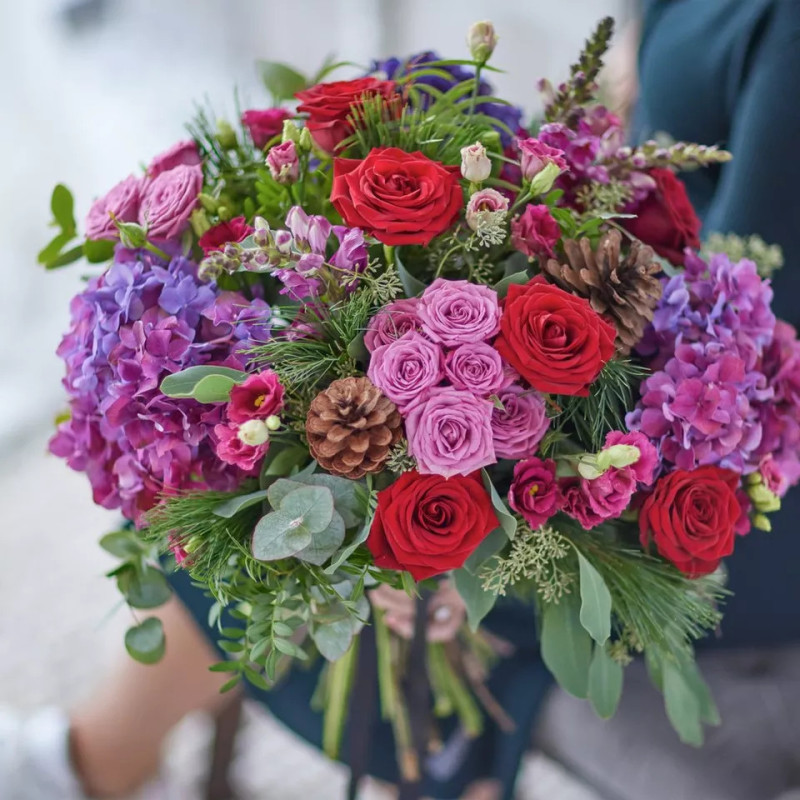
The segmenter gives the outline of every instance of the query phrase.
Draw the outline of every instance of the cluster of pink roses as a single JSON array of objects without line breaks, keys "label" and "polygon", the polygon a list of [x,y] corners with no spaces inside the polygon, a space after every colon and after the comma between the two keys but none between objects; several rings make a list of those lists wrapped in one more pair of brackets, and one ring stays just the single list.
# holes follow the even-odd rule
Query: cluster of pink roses
[{"label": "cluster of pink roses", "polygon": [[421,474],[466,475],[501,458],[523,458],[533,455],[549,424],[541,395],[520,385],[518,376],[489,343],[499,332],[501,313],[496,292],[488,287],[457,280],[436,279],[419,298],[394,301],[372,318],[364,341],[371,354],[368,376],[398,407],[404,417],[409,453],[416,458]]}]

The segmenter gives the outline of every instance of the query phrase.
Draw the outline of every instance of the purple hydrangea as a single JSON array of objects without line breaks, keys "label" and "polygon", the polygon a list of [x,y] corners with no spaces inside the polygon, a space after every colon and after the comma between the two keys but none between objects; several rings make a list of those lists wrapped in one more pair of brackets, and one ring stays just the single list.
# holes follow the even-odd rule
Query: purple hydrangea
[{"label": "purple hydrangea", "polygon": [[269,337],[270,308],[262,299],[249,300],[237,293],[218,290],[215,284],[198,281],[195,264],[178,256],[165,265],[152,256],[118,248],[114,263],[102,276],[92,279],[71,304],[71,325],[57,352],[66,364],[65,386],[70,399],[70,419],[60,425],[49,446],[53,453],[66,459],[71,468],[88,473],[95,502],[107,508],[120,508],[126,517],[141,523],[143,513],[155,504],[160,493],[190,488],[232,490],[242,481],[243,472],[220,461],[213,452],[213,427],[223,420],[224,405],[205,406],[190,399],[170,399],[159,392],[160,381],[167,375],[200,364],[223,364],[241,369],[247,365],[246,351],[253,343]]}]

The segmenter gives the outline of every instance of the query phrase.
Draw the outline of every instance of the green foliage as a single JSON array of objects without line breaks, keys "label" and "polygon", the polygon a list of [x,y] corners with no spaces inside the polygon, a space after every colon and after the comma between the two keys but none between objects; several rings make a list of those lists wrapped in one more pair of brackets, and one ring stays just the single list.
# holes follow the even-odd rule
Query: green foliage
[{"label": "green foliage", "polygon": [[494,287],[495,290],[501,299],[505,298],[511,285],[524,285],[530,280],[530,276],[527,271],[519,271],[508,276],[499,281]]},{"label": "green foliage", "polygon": [[604,367],[591,386],[589,397],[567,396],[556,396],[553,401],[559,410],[554,420],[556,431],[568,430],[574,432],[577,441],[591,453],[601,449],[606,435],[610,430],[625,430],[625,414],[633,405],[634,392],[640,383],[648,374],[648,370],[626,359],[612,358]]},{"label": "green foliage", "polygon": [[505,503],[499,495],[487,471],[484,468],[481,472],[482,480],[484,487],[489,495],[494,509],[497,515],[500,527],[509,539],[513,539],[517,530],[517,519],[511,513]]},{"label": "green foliage", "polygon": [[784,265],[783,253],[780,246],[776,244],[769,245],[758,235],[743,237],[733,234],[711,233],[704,245],[701,254],[704,258],[708,258],[715,253],[725,253],[734,263],[744,259],[755,261],[760,277],[769,278]]},{"label": "green foliage", "polygon": [[195,366],[167,376],[162,380],[160,391],[166,396],[176,398],[193,398],[202,403],[228,402],[231,388],[246,379],[247,373],[237,370],[220,366]]},{"label": "green foliage", "polygon": [[589,679],[589,672],[592,659],[592,641],[580,621],[580,604],[575,594],[566,594],[556,603],[548,603],[544,605],[541,617],[541,653],[543,661],[563,689],[577,697],[584,698],[588,697]]},{"label": "green foliage", "polygon": [[73,263],[84,255],[84,245],[81,244],[68,250],[63,249],[74,240],[77,235],[77,227],[74,217],[74,201],[71,193],[67,187],[62,184],[57,184],[52,191],[50,206],[53,218],[50,226],[60,230],[38,254],[37,261],[47,269],[53,269]]},{"label": "green foliage", "polygon": [[148,665],[156,663],[163,657],[165,650],[165,638],[162,623],[158,618],[148,618],[141,623],[128,629],[125,635],[125,646],[127,651],[135,660]]},{"label": "green foliage", "polygon": [[587,559],[578,551],[581,605],[580,612],[580,622],[584,628],[601,648],[611,636],[611,621],[612,601],[610,593],[602,577]]},{"label": "green foliage", "polygon": [[481,578],[463,568],[454,571],[453,576],[456,588],[466,607],[467,617],[470,628],[475,631],[484,617],[490,612],[497,599],[497,594],[486,590]]},{"label": "green foliage", "polygon": [[295,69],[283,63],[258,60],[257,65],[262,82],[270,94],[274,105],[278,105],[285,101],[293,99],[296,92],[303,90],[309,85],[306,77]]},{"label": "green foliage", "polygon": [[609,655],[605,646],[595,645],[588,676],[588,696],[596,713],[603,719],[608,719],[613,716],[620,700],[623,686],[624,674],[623,667]]}]

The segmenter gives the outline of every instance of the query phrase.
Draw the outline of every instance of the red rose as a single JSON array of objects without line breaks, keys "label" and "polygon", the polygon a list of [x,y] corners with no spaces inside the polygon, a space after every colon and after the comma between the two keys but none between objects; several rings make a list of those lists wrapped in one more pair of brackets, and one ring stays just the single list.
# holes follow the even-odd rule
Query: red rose
[{"label": "red rose", "polygon": [[684,248],[689,247],[696,249],[700,246],[699,236],[700,222],[687,195],[684,184],[668,169],[652,169],[649,174],[655,180],[656,188],[635,210],[636,218],[622,220],[627,230],[636,237],[653,248],[660,255],[674,264],[684,264]]},{"label": "red rose", "polygon": [[348,226],[361,228],[387,245],[417,244],[424,245],[455,223],[463,205],[459,166],[446,166],[430,159],[419,152],[408,153],[396,148],[375,148],[362,160],[338,158],[334,160],[334,176],[331,201]]},{"label": "red rose", "polygon": [[244,216],[240,216],[213,226],[200,237],[198,243],[205,255],[213,251],[222,250],[228,242],[240,242],[254,232],[254,228],[248,225]]},{"label": "red rose", "polygon": [[377,566],[388,569],[407,570],[418,581],[462,566],[486,535],[500,525],[490,499],[477,473],[470,476],[454,476],[447,479],[437,475],[421,475],[416,472],[406,472],[397,481],[378,493],[378,504],[367,542]]},{"label": "red rose", "polygon": [[241,123],[247,128],[256,147],[263,148],[270,139],[282,133],[284,121],[293,115],[287,110],[277,107],[264,110],[248,110],[242,113]]},{"label": "red rose", "polygon": [[711,573],[717,568],[722,558],[733,553],[735,532],[742,510],[736,493],[740,480],[736,473],[714,466],[704,466],[691,471],[677,470],[659,479],[652,494],[643,502],[639,517],[640,539],[644,548],[653,540],[660,555],[672,562],[679,570],[692,577]]},{"label": "red rose", "polygon": [[615,328],[596,313],[587,300],[570,294],[538,277],[523,285],[511,284],[504,304],[499,334],[494,345],[503,357],[537,390],[544,393],[587,396],[591,384],[614,353]]},{"label": "red rose", "polygon": [[354,80],[322,83],[297,93],[294,96],[301,101],[297,111],[309,114],[307,125],[316,144],[323,150],[331,154],[340,143],[354,131],[348,119],[353,112],[352,106],[359,106],[365,96],[380,95],[388,100],[395,95],[395,82],[368,77]]}]

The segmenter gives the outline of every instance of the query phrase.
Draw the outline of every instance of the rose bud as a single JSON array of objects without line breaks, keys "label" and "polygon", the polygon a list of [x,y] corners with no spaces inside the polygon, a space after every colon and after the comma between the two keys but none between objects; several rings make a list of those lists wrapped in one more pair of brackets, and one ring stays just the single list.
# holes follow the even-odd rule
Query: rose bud
[{"label": "rose bud", "polygon": [[473,183],[480,183],[487,179],[491,173],[491,161],[488,156],[485,148],[479,141],[474,144],[461,148],[461,174],[467,180]]},{"label": "rose bud", "polygon": [[299,161],[294,143],[290,140],[278,145],[273,146],[269,151],[266,160],[271,175],[279,184],[288,185],[296,182],[299,176]]},{"label": "rose bud", "polygon": [[468,45],[472,58],[476,61],[482,64],[489,60],[497,44],[498,38],[493,24],[489,21],[482,21],[475,23],[470,27],[467,38]]}]

